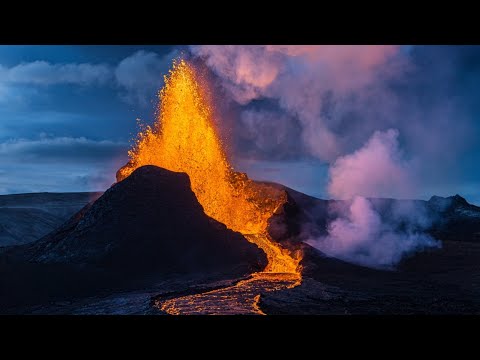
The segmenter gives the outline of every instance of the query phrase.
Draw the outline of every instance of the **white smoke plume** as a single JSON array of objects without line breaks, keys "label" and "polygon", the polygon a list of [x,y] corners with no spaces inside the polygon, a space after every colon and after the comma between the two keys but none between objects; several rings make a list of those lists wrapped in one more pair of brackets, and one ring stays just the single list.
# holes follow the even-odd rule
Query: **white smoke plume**
[{"label": "white smoke plume", "polygon": [[[395,228],[396,224],[383,221],[379,213],[374,210],[370,201],[364,197],[356,196],[351,202],[349,207],[339,214],[337,218],[328,224],[328,236],[307,240],[309,244],[331,256],[362,265],[378,268],[390,268],[399,262],[404,255],[429,247],[438,247],[440,243],[424,233],[410,229],[410,226],[400,231]],[[416,219],[411,218],[407,225],[411,225]],[[410,205],[412,211],[416,212],[418,210]],[[427,223],[429,219],[424,219]]]},{"label": "white smoke plume", "polygon": [[[425,175],[426,164],[434,164],[429,159],[440,156],[439,149],[445,153],[445,160],[452,149],[440,145],[465,133],[465,127],[458,126],[447,132],[440,130],[440,124],[451,124],[446,105],[434,106],[429,111],[406,105],[390,84],[395,83],[401,88],[403,79],[415,67],[399,46],[191,46],[191,52],[205,62],[243,112],[239,118],[243,125],[245,134],[264,152],[288,146],[286,130],[296,128],[290,123],[298,121],[303,150],[308,155],[330,164],[328,190],[331,196],[338,199],[350,199],[350,206],[331,210],[336,217],[328,226],[328,235],[322,238],[310,238],[309,243],[328,254],[364,265],[376,267],[394,266],[404,254],[429,246],[438,246],[438,242],[421,232],[430,221],[412,201],[407,213],[397,210],[399,216],[386,222],[367,197],[387,197],[410,198],[415,197],[420,177]],[[263,101],[274,101],[278,111],[253,109],[248,105]],[[414,154],[404,152],[402,148],[405,144]],[[447,115],[431,116],[436,112]],[[262,119],[262,114],[270,115]]]},{"label": "white smoke plume", "polygon": [[414,187],[414,179],[413,163],[405,160],[398,142],[399,132],[395,129],[390,129],[384,132],[376,131],[363,147],[353,153],[337,158],[329,170],[329,178],[328,191],[330,195],[337,199],[349,199],[358,195],[366,197],[407,197],[412,194]]},{"label": "white smoke plume", "polygon": [[[305,144],[306,151],[322,160],[331,161],[341,154],[345,146],[344,141],[337,132],[340,116],[327,116],[321,112],[326,97],[333,95],[333,103],[347,103],[352,107],[361,102],[358,98],[362,93],[369,97],[374,96],[383,103],[389,103],[381,98],[385,90],[375,89],[385,81],[402,72],[403,64],[401,57],[396,56],[399,48],[395,46],[292,46],[285,45],[249,46],[233,45],[229,46],[191,46],[192,53],[201,58],[221,80],[224,87],[236,102],[243,105],[258,99],[272,99],[278,102],[279,106],[292,117],[298,118],[302,126],[302,138]],[[346,107],[342,105],[334,108],[338,112],[343,112]]]},{"label": "white smoke plume", "polygon": [[391,129],[385,132],[375,132],[363,147],[351,154],[338,158],[329,170],[329,193],[336,198],[351,199],[348,208],[329,209],[330,213],[334,213],[337,217],[327,225],[328,236],[311,238],[306,242],[329,255],[366,266],[377,267],[392,267],[399,262],[404,255],[429,247],[437,247],[441,244],[423,231],[430,225],[430,220],[421,206],[411,201],[393,203],[392,213],[387,221],[375,210],[371,201],[366,196],[374,197],[379,196],[385,197],[394,195],[400,197],[410,194],[413,188],[414,178],[413,163],[405,160],[398,144],[398,131]]}]

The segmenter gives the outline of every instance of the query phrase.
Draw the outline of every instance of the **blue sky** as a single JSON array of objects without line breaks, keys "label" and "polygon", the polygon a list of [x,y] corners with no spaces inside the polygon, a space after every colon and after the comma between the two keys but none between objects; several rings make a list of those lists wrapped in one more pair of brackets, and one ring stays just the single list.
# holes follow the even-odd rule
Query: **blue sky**
[{"label": "blue sky", "polygon": [[153,118],[155,92],[161,85],[162,74],[167,71],[175,51],[169,46],[140,47],[134,46],[0,46],[0,193],[9,193],[47,191],[82,191],[103,189],[113,182],[116,168],[127,161],[126,153],[129,143],[136,131],[136,118],[149,119]]},{"label": "blue sky", "polygon": [[[116,170],[127,161],[126,153],[137,130],[136,118],[152,122],[157,93],[162,84],[163,75],[168,71],[172,59],[189,48],[172,46],[0,46],[0,194],[46,191],[52,192],[104,190],[114,182]],[[435,137],[440,135],[436,131],[459,133],[454,137],[446,137],[447,143],[434,142],[429,159],[435,158],[435,146],[443,148],[437,161],[442,162],[446,147],[452,147],[452,157],[448,167],[432,166],[432,176],[425,176],[417,197],[426,198],[434,194],[447,196],[459,193],[476,204],[480,204],[480,171],[478,167],[480,147],[476,140],[480,134],[480,123],[476,120],[480,110],[480,47],[430,47],[415,49],[404,47],[402,52],[411,57],[420,70],[414,77],[392,85],[404,104],[418,103],[423,117],[447,119],[429,123]],[[255,99],[247,104],[225,103],[225,113],[244,113],[228,117],[234,124],[234,162],[236,167],[255,178],[280,182],[311,195],[325,197],[328,163],[305,153],[298,140],[299,122],[294,119],[283,122],[282,149],[273,146],[267,134],[277,131],[275,119],[287,115],[277,113],[278,103],[270,99]],[[253,141],[251,131],[237,119],[259,109],[271,109],[273,129],[263,126],[266,135]],[[404,142],[414,151],[420,142],[410,142],[407,135]],[[453,112],[436,104],[453,102]],[[414,122],[417,115],[412,115],[410,123]],[[249,117],[249,126],[256,120]],[[403,133],[408,135],[409,127]],[[439,82],[440,76],[446,80]]]}]

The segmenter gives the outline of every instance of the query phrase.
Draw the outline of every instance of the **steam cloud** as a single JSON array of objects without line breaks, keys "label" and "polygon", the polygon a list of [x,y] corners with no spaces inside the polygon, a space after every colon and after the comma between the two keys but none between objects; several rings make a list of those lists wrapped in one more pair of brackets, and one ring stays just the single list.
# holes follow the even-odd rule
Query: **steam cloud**
[{"label": "steam cloud", "polygon": [[[344,106],[328,110],[329,105],[347,102],[353,107],[361,103],[362,91],[369,97],[372,92],[380,94],[383,92],[375,89],[385,80],[396,76],[401,68],[402,62],[396,56],[399,47],[393,46],[192,46],[192,52],[203,59],[208,66],[219,76],[224,86],[237,103],[245,105],[254,100],[267,98],[277,101],[281,111],[300,122],[302,127],[302,139],[308,153],[322,160],[333,161],[346,148],[351,149],[345,145],[339,130],[342,114],[335,114],[332,112],[344,112]],[[264,132],[259,132],[259,137],[264,136]]]},{"label": "steam cloud", "polygon": [[338,217],[327,225],[328,236],[311,238],[306,242],[329,255],[363,265],[374,267],[393,267],[406,254],[429,247],[439,247],[440,243],[423,232],[431,222],[423,208],[411,201],[404,201],[393,204],[392,214],[387,217],[375,210],[371,201],[364,196],[393,196],[400,197],[410,193],[414,183],[413,163],[405,160],[398,144],[398,130],[390,129],[384,132],[375,132],[363,147],[351,154],[338,158],[330,168],[328,191],[332,196],[343,199],[350,199],[348,208],[332,208],[328,211]]},{"label": "steam cloud", "polygon": [[[419,216],[419,209],[411,203],[403,209],[395,209],[396,215],[403,215],[403,219],[406,229],[398,230],[400,221],[398,218],[390,222],[382,220],[381,216],[373,207],[371,202],[364,197],[356,196],[350,203],[348,209],[340,210],[337,218],[328,224],[328,236],[308,240],[307,243],[332,256],[363,265],[374,267],[391,267],[400,261],[403,255],[429,247],[436,247],[441,244],[429,236],[421,232],[423,226],[429,223],[428,218]],[[410,213],[404,213],[408,208]]]},{"label": "steam cloud", "polygon": [[393,214],[387,219],[383,219],[366,196],[392,196],[401,197],[412,192],[414,173],[412,163],[405,160],[398,144],[398,130],[390,129],[385,132],[375,132],[363,147],[351,154],[338,158],[330,168],[328,192],[337,198],[352,199],[348,209],[330,209],[330,212],[336,212],[337,218],[327,225],[328,236],[311,239],[307,242],[327,254],[360,264],[375,267],[391,267],[400,261],[403,255],[429,247],[437,247],[441,244],[422,231],[431,223],[422,208],[411,201],[404,201],[393,205]]},{"label": "steam cloud", "polygon": [[[419,110],[407,96],[403,97],[394,91],[393,83],[401,84],[416,68],[399,46],[191,46],[193,55],[201,58],[218,78],[234,102],[240,105],[241,113],[239,122],[243,124],[244,133],[255,142],[257,149],[264,153],[284,148],[288,141],[287,130],[295,128],[295,123],[299,124],[303,153],[330,163],[328,192],[333,198],[348,199],[348,206],[329,210],[336,218],[327,225],[328,235],[320,238],[310,237],[309,243],[327,254],[372,267],[393,266],[407,253],[431,246],[439,246],[438,242],[422,232],[430,221],[413,202],[408,202],[408,209],[394,209],[398,216],[385,220],[367,197],[414,197],[420,182],[421,172],[434,156],[441,156],[440,151],[445,151],[445,162],[450,156],[435,138],[437,129],[447,123],[451,104]],[[450,133],[441,132],[442,141],[464,134],[466,129],[462,117],[457,115],[459,125]],[[407,146],[411,153],[404,152],[398,139],[403,136],[402,146]],[[258,109],[258,102],[268,104],[268,109]]]},{"label": "steam cloud", "polygon": [[373,197],[404,197],[410,194],[413,187],[413,167],[412,163],[405,161],[398,143],[399,132],[393,128],[383,132],[375,132],[363,147],[351,154],[340,157],[330,166],[328,191],[334,197],[340,199],[349,199],[357,195]]}]

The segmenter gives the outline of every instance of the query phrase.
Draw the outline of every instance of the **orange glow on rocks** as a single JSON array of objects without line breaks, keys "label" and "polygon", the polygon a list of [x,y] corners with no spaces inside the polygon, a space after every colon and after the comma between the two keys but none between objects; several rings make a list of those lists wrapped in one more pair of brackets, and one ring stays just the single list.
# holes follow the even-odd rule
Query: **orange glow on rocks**
[{"label": "orange glow on rocks", "polygon": [[130,162],[118,171],[117,177],[119,181],[131,174],[136,168],[146,165],[155,165],[172,171],[188,173],[192,188],[207,215],[225,224],[228,228],[241,233],[251,242],[256,243],[268,256],[268,265],[265,271],[279,273],[295,273],[299,275],[299,258],[270,239],[266,231],[268,220],[272,215],[286,200],[285,192],[264,184],[259,184],[249,179],[246,174],[234,171],[228,161],[221,141],[213,121],[213,107],[206,80],[197,74],[193,65],[183,60],[175,62],[173,67],[165,78],[165,85],[159,94],[160,98],[158,117],[153,127],[146,126],[139,134],[134,147],[129,152]]}]

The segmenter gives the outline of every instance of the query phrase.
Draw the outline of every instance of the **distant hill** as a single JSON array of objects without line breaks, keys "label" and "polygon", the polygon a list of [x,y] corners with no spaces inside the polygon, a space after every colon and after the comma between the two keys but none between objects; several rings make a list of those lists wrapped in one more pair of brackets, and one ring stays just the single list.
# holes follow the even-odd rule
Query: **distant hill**
[{"label": "distant hill", "polygon": [[37,193],[6,195],[0,195],[0,247],[24,244],[37,240],[57,228],[87,204],[97,199],[103,193],[97,192],[82,192],[78,193]]},{"label": "distant hill", "polygon": [[[432,196],[428,201],[422,200],[403,200],[384,198],[370,198],[371,205],[381,216],[383,221],[401,224],[395,217],[396,213],[395,209],[401,208],[405,209],[410,207],[426,218],[427,224],[424,229],[436,239],[444,241],[455,241],[480,243],[480,207],[468,203],[466,199],[457,194],[449,197]],[[348,208],[348,202],[340,200],[329,200],[319,199],[302,193],[280,184],[268,183],[280,188],[286,190],[291,203],[287,206],[287,216],[281,216],[273,221],[282,224],[283,230],[288,229],[289,235],[293,236],[298,235],[300,226],[309,228],[310,234],[319,236],[326,235],[326,229],[328,222],[335,219],[335,211],[329,211],[332,207],[340,208]],[[276,231],[272,229],[271,233]]]}]

